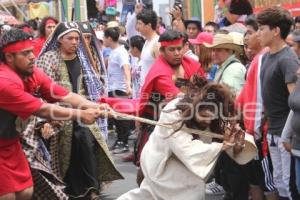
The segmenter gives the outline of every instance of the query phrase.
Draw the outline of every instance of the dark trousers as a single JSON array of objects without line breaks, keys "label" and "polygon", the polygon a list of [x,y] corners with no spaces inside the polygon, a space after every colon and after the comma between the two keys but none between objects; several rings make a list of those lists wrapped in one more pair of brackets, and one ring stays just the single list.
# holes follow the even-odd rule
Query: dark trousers
[{"label": "dark trousers", "polygon": [[[114,123],[116,127],[117,139],[117,141],[121,141],[125,144],[129,143],[128,142],[128,138],[130,133],[130,125],[131,121],[125,120],[118,120],[114,119]],[[116,91],[110,92],[108,93],[109,97],[119,97],[117,98],[123,97],[127,97],[127,94],[125,92],[118,90],[114,90]]]},{"label": "dark trousers", "polygon": [[223,151],[218,159],[217,164],[215,170],[216,181],[221,185],[222,185],[225,191],[225,195],[224,200],[248,200],[248,196],[249,186],[247,179],[243,171],[243,167],[242,166],[237,164],[224,152]]},{"label": "dark trousers", "polygon": [[290,180],[290,185],[291,195],[293,200],[297,200],[300,199],[300,191],[297,190],[296,181],[295,164],[295,159],[292,155],[291,157],[291,163]]},{"label": "dark trousers", "polygon": [[64,180],[67,186],[66,189],[66,193],[73,196],[78,196],[84,194],[91,189],[98,193],[100,185],[97,179],[99,173],[97,170],[96,156],[97,142],[91,132],[87,127],[83,127],[79,126],[75,121],[74,123],[72,141],[72,145],[70,165]]}]

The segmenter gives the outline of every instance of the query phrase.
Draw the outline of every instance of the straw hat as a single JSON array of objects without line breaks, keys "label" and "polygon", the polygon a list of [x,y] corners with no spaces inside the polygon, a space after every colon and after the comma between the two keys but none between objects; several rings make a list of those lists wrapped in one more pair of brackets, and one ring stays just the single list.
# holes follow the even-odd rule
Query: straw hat
[{"label": "straw hat", "polygon": [[107,28],[110,28],[119,27],[119,23],[116,21],[109,21],[107,24]]},{"label": "straw hat", "polygon": [[221,28],[221,30],[225,30],[229,32],[238,32],[242,34],[246,34],[245,33],[247,30],[245,25],[240,23],[234,23],[234,24],[224,27]]},{"label": "straw hat", "polygon": [[233,37],[233,42],[238,45],[243,46],[244,44],[244,35],[242,33],[236,32],[231,32],[227,34]]},{"label": "straw hat", "polygon": [[234,39],[231,35],[226,34],[222,34],[218,33],[220,34],[216,34],[213,39],[213,43],[212,44],[206,43],[202,43],[208,48],[215,48],[230,49],[239,52],[241,51],[241,49],[239,45],[235,44]]},{"label": "straw hat", "polygon": [[241,165],[243,165],[247,163],[256,157],[256,156],[258,152],[254,139],[255,138],[251,135],[246,133],[245,136],[245,146],[240,154],[234,155],[233,150],[233,148],[229,148],[226,152],[229,156],[230,157],[237,163]]}]

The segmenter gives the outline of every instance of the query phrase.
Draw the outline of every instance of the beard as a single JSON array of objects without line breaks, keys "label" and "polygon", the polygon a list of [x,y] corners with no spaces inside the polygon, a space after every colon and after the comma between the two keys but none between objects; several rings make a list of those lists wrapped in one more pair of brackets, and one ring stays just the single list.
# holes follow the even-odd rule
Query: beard
[{"label": "beard", "polygon": [[209,128],[210,124],[204,123],[205,122],[201,122],[197,124],[198,129],[201,130],[207,130],[205,129]]},{"label": "beard", "polygon": [[[33,73],[33,68],[28,68],[27,70],[21,69],[17,67],[16,68],[16,72],[23,77],[28,77],[32,75]],[[30,63],[29,65],[31,65]]]},{"label": "beard", "polygon": [[33,71],[23,71],[22,75],[26,77],[31,76],[33,73]]},{"label": "beard", "polygon": [[204,131],[205,130],[210,127],[210,124],[208,124],[204,122],[198,122],[197,120],[193,119],[191,119],[191,121],[190,119],[188,123],[187,121],[187,127],[200,130]]},{"label": "beard", "polygon": [[33,74],[33,70],[31,71],[27,70],[29,71],[25,70],[17,70],[18,74],[19,74],[24,77],[28,77],[32,75]]}]

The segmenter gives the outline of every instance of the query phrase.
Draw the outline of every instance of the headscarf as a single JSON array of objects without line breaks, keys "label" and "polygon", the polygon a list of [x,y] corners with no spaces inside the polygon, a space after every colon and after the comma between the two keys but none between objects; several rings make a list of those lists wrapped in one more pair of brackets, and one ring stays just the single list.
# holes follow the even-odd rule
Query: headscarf
[{"label": "headscarf", "polygon": [[[94,33],[92,39],[91,44],[96,50],[96,54],[98,57],[99,63],[96,64],[103,77],[104,81],[99,80],[99,76],[93,68],[82,36],[81,32],[77,23],[71,22],[61,22],[56,28],[53,32],[48,38],[39,56],[40,57],[45,53],[52,50],[58,50],[59,46],[58,39],[70,32],[73,31],[80,33],[80,40],[78,48],[76,53],[80,61],[82,69],[83,80],[86,88],[89,99],[96,102],[103,96],[107,96],[106,83],[106,73],[100,48],[99,44]],[[98,119],[97,122],[102,132],[104,137],[107,138],[107,119]]]},{"label": "headscarf", "polygon": [[70,32],[74,31],[79,33],[80,35],[80,31],[79,28],[77,24],[72,22],[66,22],[64,23],[60,23],[57,27],[55,31],[56,31],[57,36],[57,40],[58,40],[65,35]]}]

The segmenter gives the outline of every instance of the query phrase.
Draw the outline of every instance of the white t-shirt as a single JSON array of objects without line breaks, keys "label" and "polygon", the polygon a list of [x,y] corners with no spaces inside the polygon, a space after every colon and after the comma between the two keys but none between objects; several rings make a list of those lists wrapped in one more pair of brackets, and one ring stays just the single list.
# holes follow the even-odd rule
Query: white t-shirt
[{"label": "white t-shirt", "polygon": [[123,45],[122,45],[112,50],[108,60],[108,91],[110,92],[116,90],[120,90],[125,92],[127,91],[126,80],[124,71],[123,66],[126,65],[130,65],[129,62],[129,55]]},{"label": "white t-shirt", "polygon": [[147,77],[148,72],[150,69],[155,60],[153,53],[153,48],[158,42],[159,37],[157,34],[156,36],[149,41],[149,40],[146,41],[143,47],[141,54],[141,58],[140,62],[141,66],[141,84],[143,85],[146,75]]}]

